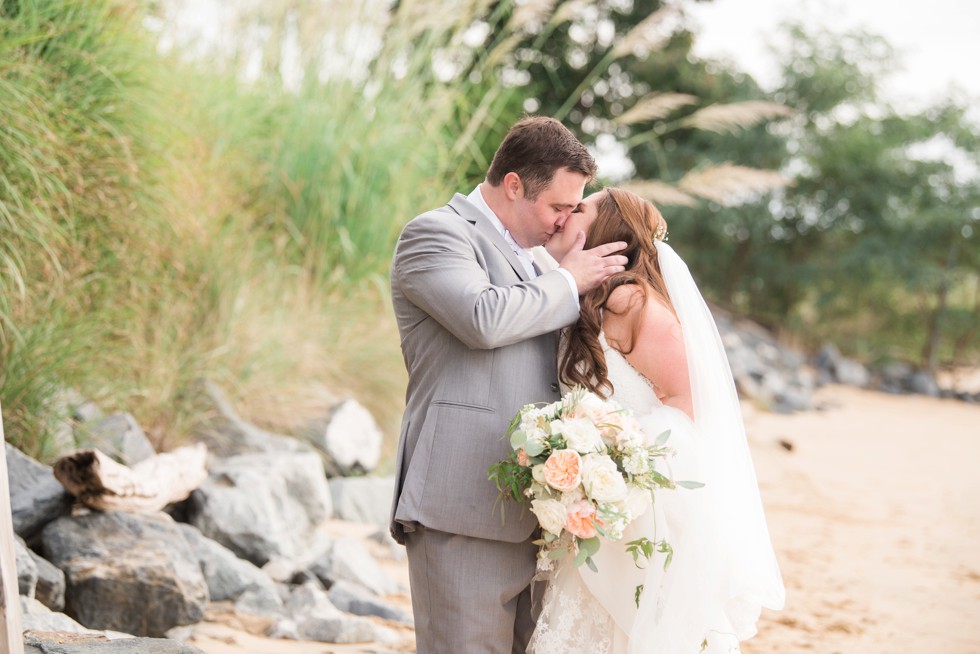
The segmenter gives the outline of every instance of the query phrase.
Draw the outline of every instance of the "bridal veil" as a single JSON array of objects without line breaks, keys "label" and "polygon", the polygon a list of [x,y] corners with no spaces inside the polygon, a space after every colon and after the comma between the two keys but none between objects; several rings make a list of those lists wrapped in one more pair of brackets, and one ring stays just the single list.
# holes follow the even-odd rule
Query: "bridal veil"
[{"label": "bridal veil", "polygon": [[[675,561],[687,569],[687,573],[677,570],[676,585],[666,590],[666,607],[654,602],[641,602],[630,636],[631,652],[663,651],[655,644],[673,641],[669,633],[680,623],[692,626],[684,616],[685,611],[719,611],[716,616],[699,615],[695,622],[708,620],[724,641],[743,640],[754,635],[761,608],[782,609],[785,598],[784,587],[770,539],[730,366],[716,324],[685,263],[666,242],[656,241],[658,256],[670,298],[682,328],[690,373],[700,469],[705,487],[694,490],[677,489],[696,503],[700,514],[696,530],[684,529],[689,536],[672,545],[677,553]],[[684,546],[693,550],[682,556]]]}]

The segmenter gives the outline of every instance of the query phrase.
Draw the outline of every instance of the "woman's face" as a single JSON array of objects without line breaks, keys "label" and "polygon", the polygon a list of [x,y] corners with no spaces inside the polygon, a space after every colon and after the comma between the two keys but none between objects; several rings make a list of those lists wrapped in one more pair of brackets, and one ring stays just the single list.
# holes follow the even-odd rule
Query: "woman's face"
[{"label": "woman's face", "polygon": [[553,234],[545,244],[545,248],[552,257],[560,263],[572,248],[579,232],[584,231],[587,235],[589,229],[597,216],[597,203],[606,191],[599,191],[583,199],[581,203],[572,212],[560,231]]}]

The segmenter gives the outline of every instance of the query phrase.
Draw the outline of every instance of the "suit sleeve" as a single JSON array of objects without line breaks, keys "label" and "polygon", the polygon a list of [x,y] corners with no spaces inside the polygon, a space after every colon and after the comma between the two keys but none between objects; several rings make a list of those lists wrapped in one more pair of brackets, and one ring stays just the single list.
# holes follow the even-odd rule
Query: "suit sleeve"
[{"label": "suit sleeve", "polygon": [[570,297],[567,281],[555,270],[530,281],[504,286],[491,283],[482,254],[477,251],[471,237],[460,225],[470,226],[461,219],[459,226],[444,217],[422,216],[407,224],[399,241],[393,262],[392,279],[404,296],[472,349],[491,349],[508,345],[556,330],[574,322],[578,314],[577,303]]}]

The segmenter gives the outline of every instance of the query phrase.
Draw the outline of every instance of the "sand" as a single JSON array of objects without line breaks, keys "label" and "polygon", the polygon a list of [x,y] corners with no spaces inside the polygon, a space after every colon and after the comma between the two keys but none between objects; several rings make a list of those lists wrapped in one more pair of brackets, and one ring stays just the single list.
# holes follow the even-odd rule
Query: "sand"
[{"label": "sand", "polygon": [[[819,410],[789,415],[770,414],[744,406],[745,419],[773,540],[787,589],[787,607],[781,612],[764,612],[757,636],[743,645],[744,654],[782,654],[805,652],[833,654],[917,653],[974,654],[980,651],[980,474],[980,406],[916,396],[896,396],[831,385],[817,392]],[[261,637],[264,622],[240,618],[225,607],[214,606],[205,622],[197,626],[190,642],[210,654],[301,654],[414,652],[411,630],[390,624],[398,640],[389,644],[335,645],[274,640]],[[407,583],[405,563],[374,543],[367,543],[392,574]],[[334,522],[326,528],[348,536],[367,536],[371,528]],[[388,599],[406,608],[410,602],[406,596],[393,596]]]}]

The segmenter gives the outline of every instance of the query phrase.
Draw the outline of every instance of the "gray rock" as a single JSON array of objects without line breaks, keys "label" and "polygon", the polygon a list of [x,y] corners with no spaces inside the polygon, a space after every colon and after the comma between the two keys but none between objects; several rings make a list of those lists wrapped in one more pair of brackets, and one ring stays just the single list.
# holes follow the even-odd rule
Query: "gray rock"
[{"label": "gray rock", "polygon": [[872,377],[870,371],[862,364],[854,360],[842,357],[838,362],[834,370],[834,377],[839,383],[864,388],[870,385]]},{"label": "gray rock", "polygon": [[281,614],[283,603],[274,587],[271,593],[264,588],[250,587],[239,595],[235,601],[235,610],[239,613],[261,616],[273,616]]},{"label": "gray rock", "polygon": [[413,624],[413,618],[402,611],[386,603],[374,596],[371,592],[356,584],[343,580],[335,583],[328,592],[328,597],[332,604],[339,609],[348,613],[364,616],[375,616],[405,624]]},{"label": "gray rock", "polygon": [[379,527],[385,527],[389,524],[392,498],[394,490],[394,477],[356,477],[334,478],[329,481],[329,485],[335,517],[344,520],[375,525]]},{"label": "gray rock", "polygon": [[49,427],[47,449],[56,457],[75,450],[78,446],[75,439],[73,421],[71,417],[73,405],[80,396],[74,389],[59,389],[46,399],[44,410],[49,417]]},{"label": "gray rock", "polygon": [[202,619],[208,599],[208,590],[196,558],[173,520],[164,513],[142,515],[114,512],[64,517],[46,526],[41,535],[42,550],[46,558],[63,571],[66,578],[66,613],[89,628],[115,630],[142,636],[161,636],[171,627],[193,623]]},{"label": "gray rock", "polygon": [[910,364],[900,361],[892,361],[880,366],[877,371],[879,379],[880,388],[889,392],[893,392],[900,393],[909,391],[909,380],[915,372],[914,367]]},{"label": "gray rock", "polygon": [[5,442],[12,517],[15,532],[26,540],[31,540],[45,524],[69,512],[73,500],[53,475],[51,468],[35,461],[8,443]]},{"label": "gray rock", "polygon": [[187,524],[177,524],[197,559],[208,586],[211,601],[237,600],[244,594],[249,593],[249,601],[252,605],[267,607],[274,612],[282,608],[282,604],[275,586],[271,579],[252,563],[238,558],[233,552],[220,544],[206,537],[194,526]]},{"label": "gray rock", "polygon": [[302,639],[330,643],[350,643],[371,642],[381,640],[378,635],[379,629],[367,618],[339,614],[335,616],[311,616],[298,623],[299,633]]},{"label": "gray rock", "polygon": [[212,382],[200,379],[190,391],[192,397],[190,401],[196,408],[196,415],[203,416],[192,432],[192,439],[203,441],[214,456],[224,458],[246,453],[265,452],[313,452],[312,448],[307,444],[297,439],[265,431],[243,420],[227,400],[223,392]]},{"label": "gray rock", "polygon": [[155,456],[156,452],[142,429],[130,413],[115,413],[96,422],[87,424],[76,430],[85,445],[98,449],[124,465],[130,466]]},{"label": "gray rock", "polygon": [[35,596],[35,592],[38,576],[37,566],[26,545],[22,539],[16,536],[14,540],[15,562],[18,578],[18,584],[19,594],[33,599]]},{"label": "gray rock", "polygon": [[272,637],[298,639],[334,643],[345,643],[368,642],[389,639],[387,631],[375,626],[371,621],[364,618],[345,614],[334,606],[323,591],[308,585],[296,587],[285,604],[286,617],[276,622],[267,633]]},{"label": "gray rock", "polygon": [[71,415],[72,419],[79,423],[94,423],[102,419],[104,415],[100,407],[92,401],[84,400],[80,404],[73,406]]},{"label": "gray rock", "polygon": [[89,634],[76,634],[60,632],[46,633],[27,631],[23,637],[25,654],[202,654],[206,654],[198,648],[171,640],[152,638],[132,638],[109,640],[105,635]]},{"label": "gray rock", "polygon": [[61,570],[35,552],[29,551],[37,570],[37,581],[35,589],[35,598],[53,611],[63,611],[65,606],[65,575]]},{"label": "gray rock", "polygon": [[58,632],[81,633],[102,634],[97,631],[88,629],[63,613],[53,611],[35,599],[21,596],[20,601],[22,613],[22,629],[26,631],[31,630],[39,632]]},{"label": "gray rock", "polygon": [[182,643],[186,643],[193,635],[195,629],[193,625],[187,625],[183,626],[179,626],[168,630],[165,635],[165,638]]},{"label": "gray rock", "polygon": [[298,572],[297,567],[297,561],[280,557],[275,557],[264,564],[261,568],[262,572],[271,579],[274,583],[285,584],[292,584],[303,583],[300,581],[292,581]]},{"label": "gray rock", "polygon": [[347,581],[360,585],[376,595],[387,595],[400,591],[398,583],[389,577],[372,557],[358,542],[348,539],[340,539],[332,542],[330,547],[311,564],[310,569],[328,589],[339,581]]},{"label": "gray rock", "polygon": [[377,543],[386,547],[388,558],[398,561],[404,560],[406,556],[405,547],[395,541],[391,534],[387,525],[370,535],[369,539]]},{"label": "gray rock", "polygon": [[333,514],[330,495],[319,457],[311,452],[268,452],[239,455],[214,463],[208,480],[192,494],[188,502],[188,520],[209,537],[256,565],[261,566],[276,558],[302,559],[313,540],[315,528]]},{"label": "gray rock", "polygon": [[908,388],[914,393],[926,395],[932,397],[940,397],[941,390],[932,374],[924,370],[919,370],[912,374],[908,380]]},{"label": "gray rock", "polygon": [[737,391],[741,397],[754,400],[757,404],[775,411],[788,412],[812,408],[812,393],[815,377],[805,365],[806,359],[803,353],[782,344],[761,326],[742,320],[736,321],[723,311],[712,306],[712,312],[715,318],[729,361]]},{"label": "gray rock", "polygon": [[304,435],[323,456],[325,470],[329,476],[339,476],[373,471],[379,464],[383,437],[371,413],[354,399],[347,399],[334,406],[323,420],[315,421],[304,431]]}]

